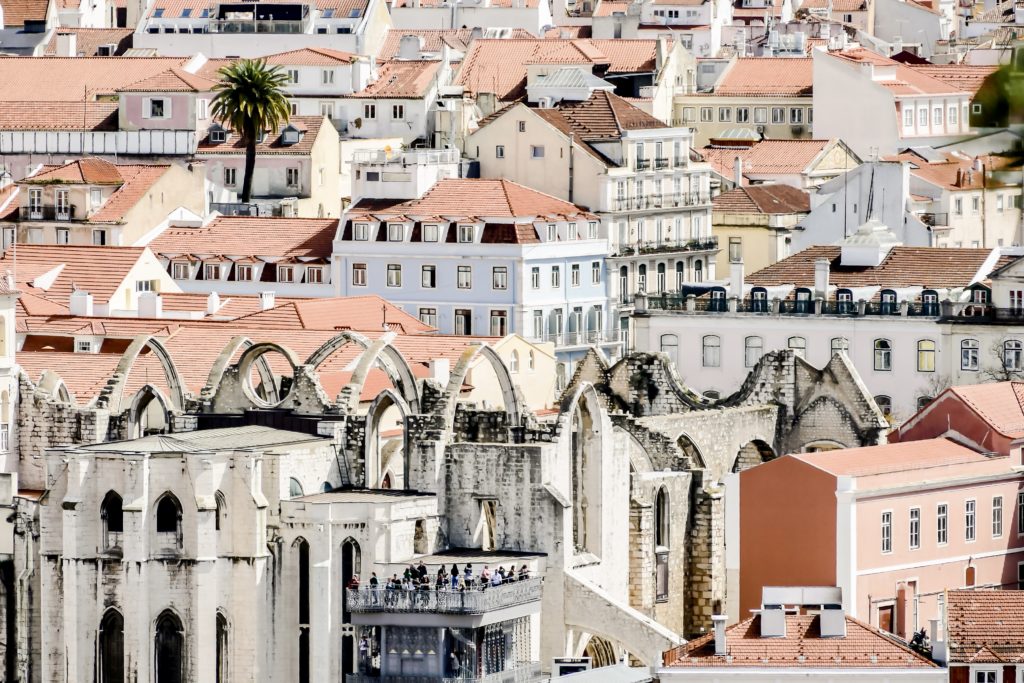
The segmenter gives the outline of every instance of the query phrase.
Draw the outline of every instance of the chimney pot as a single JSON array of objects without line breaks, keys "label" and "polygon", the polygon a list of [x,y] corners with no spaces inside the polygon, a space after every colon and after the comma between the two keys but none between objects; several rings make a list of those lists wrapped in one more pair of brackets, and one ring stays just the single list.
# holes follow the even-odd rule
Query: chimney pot
[{"label": "chimney pot", "polygon": [[265,291],[260,293],[261,310],[267,310],[274,307],[276,296],[274,291]]},{"label": "chimney pot", "polygon": [[214,291],[209,294],[207,301],[207,309],[206,311],[208,315],[215,315],[221,306],[219,294],[215,291]]},{"label": "chimney pot", "polygon": [[158,318],[162,317],[162,300],[158,293],[152,292],[144,292],[139,294],[137,305],[139,318]]},{"label": "chimney pot", "polygon": [[737,188],[743,186],[743,161],[741,157],[737,155],[734,159],[734,182]]},{"label": "chimney pot", "polygon": [[82,290],[76,290],[69,296],[69,306],[71,314],[77,316],[93,316],[93,296],[86,291]]},{"label": "chimney pot", "polygon": [[715,655],[722,656],[726,655],[728,651],[727,646],[726,623],[727,619],[727,615],[713,615],[712,619],[714,630]]}]

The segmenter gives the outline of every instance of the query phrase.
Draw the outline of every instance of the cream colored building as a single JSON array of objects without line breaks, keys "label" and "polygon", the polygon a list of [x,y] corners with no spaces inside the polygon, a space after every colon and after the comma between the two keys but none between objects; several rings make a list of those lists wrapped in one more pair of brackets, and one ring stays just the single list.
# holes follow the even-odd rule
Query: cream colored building
[{"label": "cream colored building", "polygon": [[[512,380],[519,389],[525,404],[535,411],[552,407],[556,399],[556,362],[553,342],[532,342],[517,334],[511,334],[491,344],[508,368]],[[493,405],[501,402],[501,387],[490,363],[478,357],[470,367],[466,381],[473,389],[468,398],[473,401],[488,401]]]},{"label": "cream colored building", "polygon": [[787,185],[775,184],[747,186],[731,190],[716,197],[713,203],[713,229],[722,247],[718,254],[718,273],[725,274],[731,263],[740,263],[749,272],[756,272],[790,255],[789,237],[796,226],[810,211],[809,198],[805,192]]}]

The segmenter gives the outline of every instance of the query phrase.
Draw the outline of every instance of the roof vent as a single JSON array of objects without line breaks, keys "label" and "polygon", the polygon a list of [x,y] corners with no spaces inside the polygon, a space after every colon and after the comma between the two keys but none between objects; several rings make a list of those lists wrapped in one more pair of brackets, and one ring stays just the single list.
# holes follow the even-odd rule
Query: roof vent
[{"label": "roof vent", "polygon": [[761,637],[769,637],[784,638],[786,635],[786,615],[783,605],[773,604],[775,605],[764,605],[760,613],[761,631]]},{"label": "roof vent", "polygon": [[837,604],[825,604],[820,612],[819,623],[820,635],[824,638],[844,638],[846,635],[846,622],[845,613],[841,605]]}]

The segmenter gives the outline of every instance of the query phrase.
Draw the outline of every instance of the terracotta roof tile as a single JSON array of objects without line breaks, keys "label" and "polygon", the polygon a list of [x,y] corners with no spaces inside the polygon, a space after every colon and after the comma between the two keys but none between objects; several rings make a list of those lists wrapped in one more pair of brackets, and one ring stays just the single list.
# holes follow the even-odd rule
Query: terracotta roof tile
[{"label": "terracotta roof tile", "polygon": [[563,25],[549,28],[545,33],[544,38],[549,39],[569,39],[592,38],[592,27],[589,25],[583,25],[569,26]]},{"label": "terracotta roof tile", "polygon": [[892,67],[895,71],[895,78],[886,80],[873,81],[881,86],[886,88],[897,94],[917,95],[922,94],[955,94],[962,91],[958,85],[953,85],[921,70],[919,66],[913,66],[900,63],[863,48],[854,48],[841,51],[832,51],[827,53],[839,59],[855,63],[868,63],[873,64],[877,67]]},{"label": "terracotta roof tile", "polygon": [[0,0],[0,4],[4,27],[22,27],[26,21],[42,21],[46,19],[49,5],[49,0]]},{"label": "terracotta roof tile", "polygon": [[842,638],[823,638],[820,634],[818,616],[786,615],[786,636],[766,638],[760,636],[760,614],[727,628],[727,657],[715,655],[714,633],[710,633],[666,652],[664,658],[666,668],[686,668],[693,667],[716,668],[750,667],[834,669],[844,668],[861,669],[883,668],[926,669],[936,668],[936,665],[880,631],[852,617],[846,616],[846,636]]},{"label": "terracotta roof tile", "polygon": [[606,66],[609,73],[633,73],[654,71],[656,66],[657,40],[537,39],[521,40],[499,39],[473,40],[454,82],[463,86],[469,94],[495,93],[500,100],[513,100],[525,91],[527,64],[585,64]]},{"label": "terracotta roof tile", "polygon": [[338,223],[338,219],[234,217],[218,217],[202,228],[168,228],[148,246],[155,254],[170,258],[186,255],[224,255],[236,258],[249,256],[282,257],[314,257],[325,260],[330,258]]},{"label": "terracotta roof tile", "polygon": [[4,101],[0,98],[0,130],[79,131],[110,131],[117,130],[118,103],[105,101],[97,102],[75,102]]},{"label": "terracotta roof tile", "polygon": [[358,56],[349,52],[317,47],[311,47],[268,55],[265,59],[268,65],[293,66],[333,66],[339,64],[349,64],[357,60]]},{"label": "terracotta roof tile", "polygon": [[956,64],[948,65],[924,64],[909,66],[914,70],[955,87],[959,90],[972,93],[977,92],[985,79],[995,71],[997,67],[988,65],[978,65]]},{"label": "terracotta roof tile", "polygon": [[867,0],[804,0],[800,4],[800,9],[825,9],[831,7],[833,12],[844,12],[867,11]]},{"label": "terracotta roof tile", "polygon": [[[179,68],[187,62],[186,58],[64,57],[37,57],[29,59],[18,57],[0,57],[0,102],[21,102],[28,101],[51,102],[73,102],[80,103],[99,94],[113,95],[119,88],[173,68]],[[45,83],[47,87],[41,88],[40,83]]]},{"label": "terracotta roof tile", "polygon": [[1024,592],[1012,590],[950,590],[946,592],[947,637],[950,649],[950,663],[1003,661],[1020,661],[1024,654]]},{"label": "terracotta roof tile", "polygon": [[813,87],[812,58],[738,58],[732,66],[727,69],[714,87],[713,94],[717,96],[753,96],[782,97],[811,96]]},{"label": "terracotta roof tile", "polygon": [[177,68],[171,68],[163,72],[148,76],[140,80],[117,89],[118,92],[209,92],[217,85],[217,81],[189,73]]},{"label": "terracotta roof tile", "polygon": [[[886,159],[910,163],[910,173],[928,183],[944,189],[956,191],[976,190],[1006,186],[1006,184],[992,177],[987,177],[981,172],[974,169],[975,159],[948,154],[945,160],[931,162],[912,152],[912,150]],[[986,173],[994,168],[1000,168],[1006,161],[1004,157],[983,156],[976,158],[983,163]]]},{"label": "terracotta roof tile", "polygon": [[615,139],[621,137],[622,131],[633,130],[667,128],[666,124],[614,94],[600,90],[594,92],[589,99],[581,102],[562,103],[558,107],[533,110],[536,114],[564,132],[572,132],[582,141],[594,141]]},{"label": "terracotta roof tile", "polygon": [[351,95],[356,98],[379,98],[418,99],[424,97],[436,79],[441,62],[437,61],[417,60],[413,61],[393,61],[382,64],[378,73],[378,78],[364,89]]},{"label": "terracotta roof tile", "polygon": [[98,57],[98,48],[103,45],[115,45],[115,56],[120,55],[132,47],[134,32],[133,28],[90,28],[62,27],[54,33],[44,51],[44,56],[55,56],[57,47],[57,35],[67,33],[75,35],[76,39],[76,53],[84,57]]},{"label": "terracotta roof tile", "polygon": [[[108,301],[147,249],[143,247],[127,247],[18,244],[6,251],[0,259],[0,271],[12,268],[18,283],[29,283],[19,288],[29,292],[36,292],[59,303],[66,303],[74,287],[88,291],[98,303]],[[59,267],[61,269],[53,284],[45,289],[32,285],[32,280]]]},{"label": "terracotta roof tile", "polygon": [[45,166],[36,174],[27,178],[23,182],[33,184],[38,183],[49,184],[55,182],[77,184],[85,183],[90,184],[112,184],[119,185],[124,182],[124,178],[115,164],[99,158],[87,158],[73,161],[63,165]]},{"label": "terracotta roof tile", "polygon": [[776,184],[764,184],[739,187],[716,196],[713,200],[713,211],[725,213],[788,214],[810,212],[810,203],[808,193],[788,185]]},{"label": "terracotta roof tile", "polygon": [[831,144],[831,140],[773,140],[765,139],[746,147],[730,147],[726,144],[705,146],[700,153],[716,172],[730,180],[734,177],[735,157],[741,157],[744,174],[761,175],[773,175],[802,174],[818,156]]},{"label": "terracotta roof tile", "polygon": [[[292,116],[289,122],[281,125],[276,135],[267,135],[262,143],[257,145],[257,155],[263,155],[308,156],[315,142],[325,118],[316,116]],[[233,133],[225,143],[211,143],[208,135],[199,143],[196,154],[213,156],[222,155],[245,155],[245,145],[240,136]],[[304,132],[300,141],[294,144],[287,145],[282,142],[282,133],[290,123]]]},{"label": "terracotta roof tile", "polygon": [[[442,6],[446,0],[416,0],[416,4],[420,7],[424,7],[429,8]],[[490,0],[488,7],[495,8],[513,8],[513,0]],[[395,0],[392,7],[402,8],[414,5],[412,0]],[[528,8],[537,8],[539,5],[539,0],[525,0],[524,5]]]},{"label": "terracotta roof tile", "polygon": [[837,476],[861,477],[921,470],[921,478],[927,478],[925,470],[953,465],[987,462],[989,457],[946,438],[935,438],[925,440],[891,443],[875,446],[809,453],[797,453],[790,456]]},{"label": "terracotta roof tile", "polygon": [[364,296],[298,300],[288,302],[265,311],[260,311],[237,319],[238,323],[268,329],[293,329],[332,330],[347,329],[355,331],[378,332],[386,328],[404,334],[418,334],[436,330],[377,295]]},{"label": "terracotta roof tile", "polygon": [[955,394],[971,408],[998,433],[1011,438],[1024,437],[1024,382],[1009,381],[950,387],[949,391]]},{"label": "terracotta roof tile", "polygon": [[814,287],[814,264],[817,259],[825,258],[831,261],[830,286],[843,287],[859,287],[863,286],[945,288],[966,287],[974,282],[979,270],[992,253],[989,249],[915,247],[897,246],[892,249],[879,266],[841,266],[840,261],[841,248],[837,246],[824,245],[811,247],[754,273],[747,278],[747,284],[764,286],[790,285]]}]

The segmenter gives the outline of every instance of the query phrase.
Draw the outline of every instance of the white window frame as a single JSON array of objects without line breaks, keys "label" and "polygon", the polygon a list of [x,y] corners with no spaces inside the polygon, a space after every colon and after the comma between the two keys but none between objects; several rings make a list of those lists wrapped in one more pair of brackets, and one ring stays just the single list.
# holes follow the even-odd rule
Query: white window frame
[{"label": "white window frame", "polygon": [[277,282],[282,283],[291,283],[295,281],[294,265],[278,265],[277,270]]},{"label": "white window frame", "polygon": [[474,243],[474,226],[470,224],[459,224],[457,229],[458,243]]},{"label": "white window frame", "polygon": [[975,499],[967,499],[964,504],[964,538],[966,543],[974,543],[977,539],[977,507]]},{"label": "white window frame", "polygon": [[461,265],[457,267],[457,289],[472,289],[472,266],[463,266]]},{"label": "white window frame", "polygon": [[363,287],[367,286],[368,275],[367,272],[367,263],[352,263],[352,286],[357,287]]},{"label": "white window frame", "polygon": [[892,510],[883,510],[881,513],[880,528],[881,554],[892,554]]},{"label": "white window frame", "polygon": [[[171,118],[171,100],[166,97],[148,97],[144,99],[143,119],[164,120]],[[163,112],[159,115],[153,115],[153,108],[156,103],[160,103]]]},{"label": "white window frame", "polygon": [[398,288],[402,287],[402,264],[387,264],[386,269],[386,286],[392,288]]},{"label": "white window frame", "polygon": [[936,504],[936,542],[938,546],[944,546],[948,544],[948,531],[949,527],[948,523],[949,517],[948,515],[949,507],[948,503],[942,502]]}]

